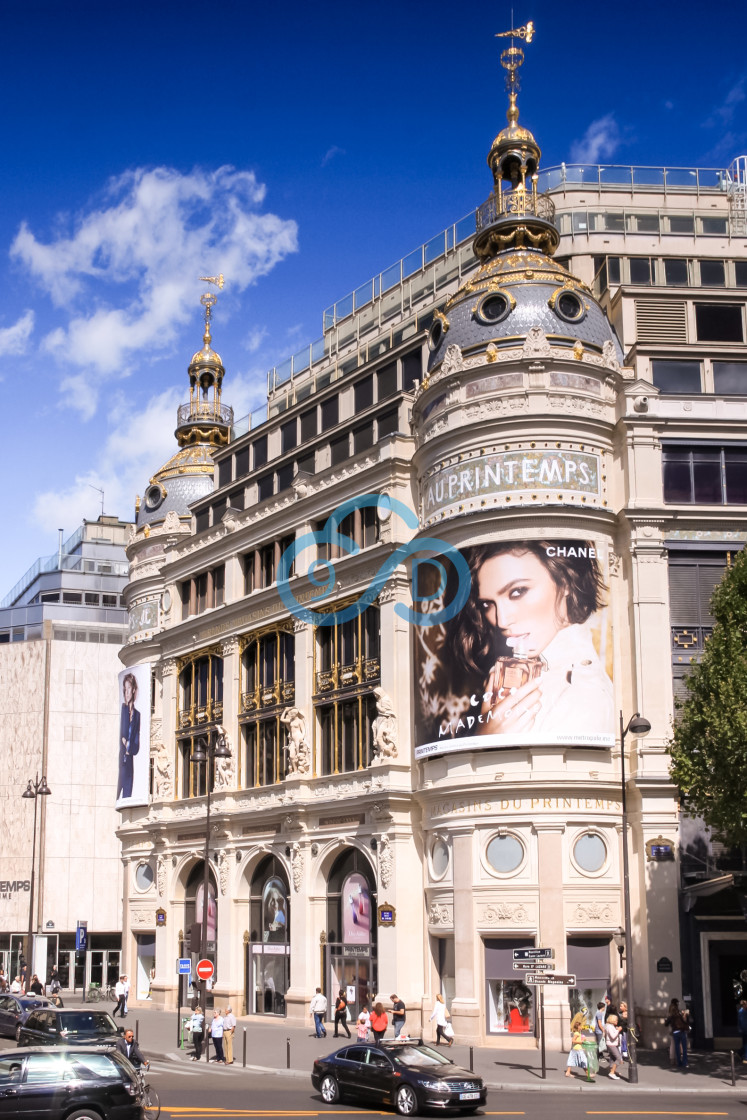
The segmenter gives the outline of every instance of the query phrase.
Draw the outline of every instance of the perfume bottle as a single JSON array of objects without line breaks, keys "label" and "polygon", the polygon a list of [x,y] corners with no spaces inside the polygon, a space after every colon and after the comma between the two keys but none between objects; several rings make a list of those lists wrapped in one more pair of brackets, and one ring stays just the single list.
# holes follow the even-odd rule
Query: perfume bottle
[{"label": "perfume bottle", "polygon": [[515,646],[511,655],[499,656],[494,666],[494,679],[493,684],[494,700],[501,700],[515,692],[529,681],[538,677],[546,669],[546,664],[541,656],[528,654],[524,645],[521,641]]}]

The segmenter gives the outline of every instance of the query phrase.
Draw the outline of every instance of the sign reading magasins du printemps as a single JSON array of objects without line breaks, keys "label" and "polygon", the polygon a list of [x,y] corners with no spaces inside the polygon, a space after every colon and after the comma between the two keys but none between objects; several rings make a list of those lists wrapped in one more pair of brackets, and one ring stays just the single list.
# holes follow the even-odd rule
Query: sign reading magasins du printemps
[{"label": "sign reading magasins du printemps", "polygon": [[30,891],[30,880],[0,880],[0,901],[4,900],[8,901],[12,899],[13,895],[22,891]]}]

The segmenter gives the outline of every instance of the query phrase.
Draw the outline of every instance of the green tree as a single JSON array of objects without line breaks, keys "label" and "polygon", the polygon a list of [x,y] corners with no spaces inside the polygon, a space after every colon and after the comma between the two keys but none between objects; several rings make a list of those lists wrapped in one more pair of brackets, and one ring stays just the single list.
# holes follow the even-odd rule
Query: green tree
[{"label": "green tree", "polygon": [[683,807],[689,814],[702,817],[715,838],[732,847],[747,845],[747,552],[740,552],[712,595],[711,610],[715,625],[700,663],[694,667],[686,682],[687,696],[681,705],[670,748],[672,758],[671,775],[683,795]]}]

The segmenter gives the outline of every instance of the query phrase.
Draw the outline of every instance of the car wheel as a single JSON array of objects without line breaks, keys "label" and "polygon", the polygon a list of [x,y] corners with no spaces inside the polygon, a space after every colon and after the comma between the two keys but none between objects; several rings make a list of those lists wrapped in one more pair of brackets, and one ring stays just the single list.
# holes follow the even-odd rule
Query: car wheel
[{"label": "car wheel", "polygon": [[339,1086],[337,1081],[333,1076],[328,1074],[323,1077],[320,1086],[320,1093],[325,1103],[330,1104],[339,1102],[341,1096]]},{"label": "car wheel", "polygon": [[412,1116],[418,1113],[418,1098],[413,1088],[406,1084],[402,1084],[397,1091],[395,1100],[397,1112],[401,1115],[406,1116]]},{"label": "car wheel", "polygon": [[70,1114],[66,1117],[66,1120],[102,1120],[101,1113],[94,1109],[88,1108],[82,1108]]}]

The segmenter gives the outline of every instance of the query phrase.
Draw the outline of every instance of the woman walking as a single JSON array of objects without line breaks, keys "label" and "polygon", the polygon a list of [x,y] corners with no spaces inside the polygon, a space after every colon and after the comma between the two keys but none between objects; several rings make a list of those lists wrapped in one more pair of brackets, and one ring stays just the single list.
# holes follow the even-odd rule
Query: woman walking
[{"label": "woman walking", "polygon": [[367,1042],[370,1024],[370,1014],[364,1004],[357,1019],[357,1038],[359,1042]]},{"label": "woman walking", "polygon": [[198,1005],[192,1014],[190,1022],[190,1028],[194,1050],[194,1054],[191,1060],[199,1062],[201,1058],[204,1035],[205,1016],[202,1010]]},{"label": "woman walking", "polygon": [[212,1061],[219,1064],[225,1064],[225,1060],[223,1046],[224,1022],[221,1009],[216,1009],[213,1015],[213,1019],[211,1025],[211,1036],[215,1050],[215,1057]]},{"label": "woman walking", "polygon": [[572,1035],[571,1048],[568,1057],[565,1077],[572,1077],[572,1068],[580,1068],[586,1072],[587,1070],[587,1060],[583,1048],[584,1037],[579,1024],[577,1028],[572,1031]]},{"label": "woman walking", "polygon": [[680,1010],[678,999],[673,999],[670,1004],[668,1016],[665,1023],[671,1028],[677,1067],[687,1069],[688,1065],[687,1036],[689,1021],[689,1013],[686,1009]]},{"label": "woman walking", "polygon": [[618,1015],[612,1012],[607,1019],[604,1030],[607,1049],[611,1062],[609,1077],[612,1079],[620,1079],[616,1071],[618,1063],[622,1062],[622,1057],[619,1046],[620,1030],[618,1024]]},{"label": "woman walking", "polygon": [[446,1029],[450,1016],[442,994],[438,992],[429,1021],[436,1020],[436,1045],[440,1044],[442,1038],[446,1041],[449,1046],[453,1045],[453,1038],[449,1039]]},{"label": "woman walking", "polygon": [[344,1029],[349,1039],[352,1036],[347,1023],[347,998],[345,989],[341,988],[335,1004],[334,1033],[334,1037],[339,1037],[339,1026]]},{"label": "woman walking", "polygon": [[382,1003],[378,1002],[374,1006],[371,1013],[370,1022],[371,1028],[373,1032],[375,1044],[379,1044],[385,1033],[388,1026],[389,1020]]}]

